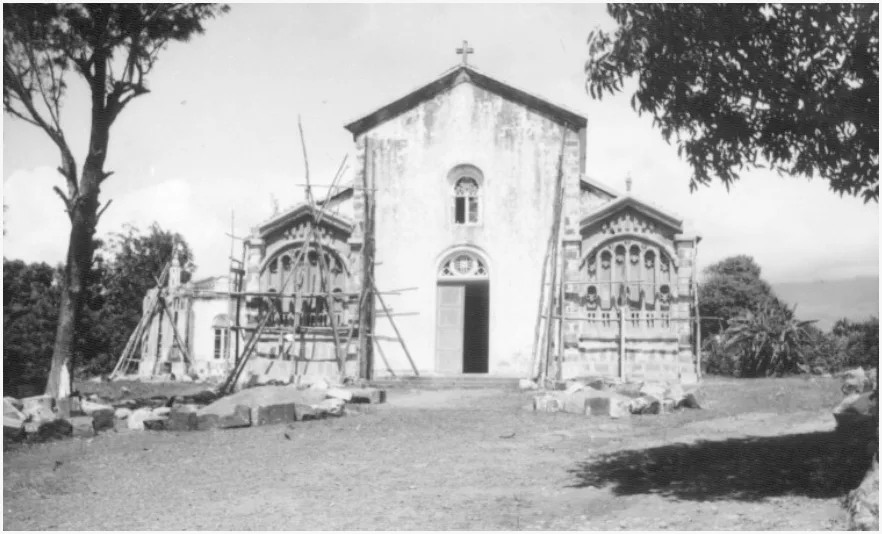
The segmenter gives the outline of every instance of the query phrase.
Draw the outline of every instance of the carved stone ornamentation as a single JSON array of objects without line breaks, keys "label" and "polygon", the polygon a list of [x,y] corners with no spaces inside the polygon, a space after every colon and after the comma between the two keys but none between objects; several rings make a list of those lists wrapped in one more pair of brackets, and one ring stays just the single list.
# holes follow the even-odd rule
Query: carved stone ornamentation
[{"label": "carved stone ornamentation", "polygon": [[655,223],[647,219],[638,216],[632,212],[625,212],[615,218],[608,221],[601,226],[601,233],[609,235],[613,235],[625,233],[644,234],[660,234],[659,229]]}]

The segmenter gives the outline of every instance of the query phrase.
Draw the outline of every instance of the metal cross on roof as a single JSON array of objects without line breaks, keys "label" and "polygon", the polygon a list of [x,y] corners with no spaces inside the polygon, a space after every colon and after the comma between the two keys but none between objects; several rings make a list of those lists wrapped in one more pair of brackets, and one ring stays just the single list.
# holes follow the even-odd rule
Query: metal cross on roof
[{"label": "metal cross on roof", "polygon": [[467,67],[468,63],[468,56],[470,53],[474,53],[474,49],[468,46],[468,42],[464,40],[461,48],[456,48],[456,53],[462,55],[462,65]]}]

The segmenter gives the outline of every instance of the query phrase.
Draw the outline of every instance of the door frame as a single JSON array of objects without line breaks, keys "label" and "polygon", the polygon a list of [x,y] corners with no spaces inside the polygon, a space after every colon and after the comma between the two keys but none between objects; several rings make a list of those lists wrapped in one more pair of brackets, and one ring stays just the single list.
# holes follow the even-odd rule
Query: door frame
[{"label": "door frame", "polygon": [[[437,256],[433,266],[432,278],[433,282],[432,331],[432,352],[435,372],[441,374],[438,362],[438,312],[439,306],[437,286],[447,283],[465,283],[471,281],[485,281],[488,285],[488,307],[493,310],[493,278],[494,266],[485,251],[473,245],[461,244],[446,248]],[[486,274],[482,276],[440,276],[442,269],[448,261],[463,253],[472,256],[483,264]],[[487,352],[488,368],[488,373],[469,373],[469,376],[486,376],[492,374],[492,359],[494,340],[494,326],[492,318],[493,314],[488,312]],[[465,376],[461,371],[458,376]]]}]

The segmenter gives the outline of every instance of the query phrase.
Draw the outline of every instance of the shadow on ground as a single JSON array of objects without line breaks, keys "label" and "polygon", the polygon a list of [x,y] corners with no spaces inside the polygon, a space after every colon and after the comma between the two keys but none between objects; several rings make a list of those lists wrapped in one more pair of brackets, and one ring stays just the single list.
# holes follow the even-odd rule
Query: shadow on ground
[{"label": "shadow on ground", "polygon": [[648,449],[621,451],[580,463],[570,472],[578,478],[574,487],[605,487],[612,484],[612,491],[620,496],[652,493],[683,500],[732,500],[755,501],[777,496],[794,495],[816,498],[835,498],[858,486],[871,462],[865,441],[847,440],[835,432],[810,433],[698,442],[690,444],[675,444]]}]

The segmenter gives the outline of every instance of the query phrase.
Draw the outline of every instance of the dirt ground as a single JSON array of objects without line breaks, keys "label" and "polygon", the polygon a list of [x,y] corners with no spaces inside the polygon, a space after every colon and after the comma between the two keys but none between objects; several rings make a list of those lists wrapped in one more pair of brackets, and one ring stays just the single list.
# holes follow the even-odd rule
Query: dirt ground
[{"label": "dirt ground", "polygon": [[841,398],[838,380],[799,379],[707,380],[697,393],[705,409],[658,416],[635,416],[619,420],[528,412],[531,394],[502,389],[412,390],[390,389],[386,405],[365,405],[360,412],[337,419],[213,432],[108,432],[90,440],[73,440],[21,447],[4,453],[4,528],[16,530],[240,530],[515,530],[522,529],[565,530],[840,530],[846,525],[841,499],[864,475],[833,432],[831,409]]}]

